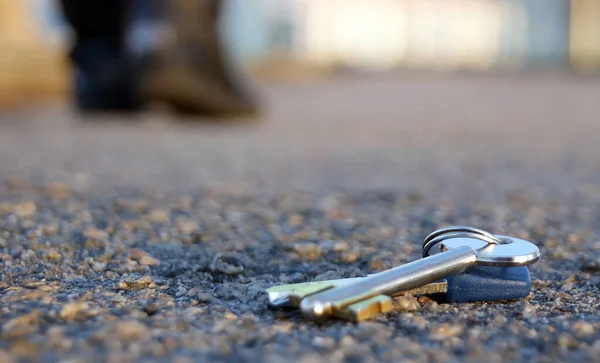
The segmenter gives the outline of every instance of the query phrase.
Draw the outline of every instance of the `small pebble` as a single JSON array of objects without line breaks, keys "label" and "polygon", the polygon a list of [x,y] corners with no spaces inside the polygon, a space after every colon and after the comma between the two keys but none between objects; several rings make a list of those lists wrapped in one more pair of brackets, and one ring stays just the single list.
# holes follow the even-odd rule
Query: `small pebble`
[{"label": "small pebble", "polygon": [[579,348],[581,342],[570,335],[566,334],[561,334],[558,339],[558,344],[559,346],[568,350],[575,349]]},{"label": "small pebble", "polygon": [[590,261],[585,262],[581,265],[581,269],[583,272],[594,273],[600,272],[600,257],[598,257]]},{"label": "small pebble", "polygon": [[244,266],[242,262],[237,258],[233,256],[229,255],[219,255],[214,258],[212,265],[212,269],[214,272],[221,273],[228,275],[236,275],[241,274],[244,270]]},{"label": "small pebble", "polygon": [[393,298],[392,301],[393,302],[395,311],[399,311],[408,312],[416,311],[420,309],[420,306],[416,297],[410,294],[402,295]]},{"label": "small pebble", "polygon": [[68,184],[64,183],[50,183],[46,188],[46,193],[52,197],[58,199],[62,199],[66,198],[71,194],[72,188]]},{"label": "small pebble", "polygon": [[145,266],[155,266],[160,264],[160,260],[151,256],[147,255],[142,257],[139,259],[139,264]]},{"label": "small pebble", "polygon": [[530,303],[527,300],[523,300],[518,303],[521,309],[522,315],[525,317],[530,317],[534,315],[535,315],[536,311],[537,310],[535,306]]},{"label": "small pebble", "polygon": [[434,311],[438,309],[439,305],[437,301],[430,298],[426,296],[422,296],[417,299],[420,305],[422,305],[424,310]]},{"label": "small pebble", "polygon": [[0,349],[0,363],[16,363],[16,360],[6,351],[2,349]]},{"label": "small pebble", "polygon": [[425,318],[422,316],[417,315],[412,318],[412,324],[420,330],[423,330],[430,326],[430,322]]},{"label": "small pebble", "polygon": [[348,263],[353,263],[357,261],[359,257],[359,255],[358,251],[354,250],[349,250],[344,252],[343,252],[340,257],[343,262]]},{"label": "small pebble", "polygon": [[156,304],[149,304],[143,308],[143,311],[147,313],[149,315],[154,315],[159,310],[159,306]]},{"label": "small pebble", "polygon": [[196,221],[195,220],[187,219],[181,219],[176,222],[176,227],[179,232],[183,234],[189,234],[193,232],[198,230],[198,225]]},{"label": "small pebble", "polygon": [[83,234],[83,235],[89,239],[99,241],[103,241],[107,239],[108,238],[108,234],[104,231],[94,227],[88,227],[84,229]]},{"label": "small pebble", "polygon": [[48,249],[45,254],[46,258],[50,261],[56,262],[60,262],[62,258],[62,256],[59,252],[54,249]]},{"label": "small pebble", "polygon": [[201,303],[206,303],[210,302],[214,300],[214,297],[204,292],[198,292],[196,296],[197,301]]},{"label": "small pebble", "polygon": [[118,288],[122,290],[131,291],[136,291],[141,290],[147,288],[152,288],[156,286],[156,285],[153,281],[152,277],[148,276],[145,276],[135,280],[126,279],[118,283]]},{"label": "small pebble", "polygon": [[299,243],[295,243],[293,246],[294,251],[295,251],[297,256],[302,259],[308,261],[312,261],[320,258],[322,251],[321,247],[318,244],[310,242],[303,242]]},{"label": "small pebble", "polygon": [[88,303],[84,302],[75,302],[73,303],[69,303],[64,305],[59,314],[60,318],[67,321],[80,320],[84,319],[89,317],[88,311],[89,307]]},{"label": "small pebble", "polygon": [[593,325],[589,323],[582,321],[578,321],[573,324],[572,329],[573,333],[578,337],[584,337],[592,335],[596,332]]},{"label": "small pebble", "polygon": [[25,202],[21,203],[15,204],[12,207],[13,213],[21,217],[30,217],[34,215],[35,215],[36,211],[37,211],[36,204],[32,202]]},{"label": "small pebble", "polygon": [[94,261],[92,263],[92,269],[97,272],[104,272],[107,264],[105,263]]},{"label": "small pebble", "polygon": [[147,334],[148,328],[143,324],[137,321],[123,321],[117,323],[114,329],[114,331],[119,339],[128,342],[138,340]]},{"label": "small pebble", "polygon": [[324,337],[318,336],[313,338],[312,343],[313,347],[323,350],[330,350],[334,348],[335,346],[335,342],[333,338],[329,337]]},{"label": "small pebble", "polygon": [[136,261],[140,261],[140,259],[146,256],[148,256],[148,254],[146,251],[136,248],[129,250],[129,258],[132,260]]},{"label": "small pebble", "polygon": [[228,311],[224,314],[225,319],[229,320],[231,321],[236,320],[239,318],[236,315]]},{"label": "small pebble", "polygon": [[37,324],[40,322],[42,314],[38,309],[36,311],[26,314],[19,316],[8,321],[2,325],[2,336],[6,338],[14,338],[29,334],[34,332],[38,330]]},{"label": "small pebble", "polygon": [[156,223],[160,223],[165,224],[169,222],[170,220],[170,214],[168,210],[160,209],[156,209],[158,210],[153,210],[149,215],[148,217],[151,222]]},{"label": "small pebble", "polygon": [[176,293],[176,297],[181,297],[185,295],[187,295],[187,289],[181,286],[177,289]]},{"label": "small pebble", "polygon": [[339,344],[342,349],[352,348],[357,344],[355,340],[350,336],[348,335],[346,335],[342,337]]},{"label": "small pebble", "polygon": [[294,324],[292,322],[286,321],[281,321],[272,324],[272,328],[271,330],[275,333],[287,333],[291,332],[294,328]]},{"label": "small pebble", "polygon": [[319,242],[320,247],[324,250],[328,251],[341,252],[345,251],[349,248],[349,244],[345,241],[340,241],[324,240]]},{"label": "small pebble", "polygon": [[461,334],[463,330],[463,329],[460,325],[456,324],[442,323],[436,328],[432,330],[433,334],[436,334],[442,337],[441,339],[437,339],[433,338],[436,340],[443,340],[448,337],[455,337]]},{"label": "small pebble", "polygon": [[15,188],[24,187],[28,184],[25,180],[16,178],[9,177],[5,177],[2,183],[4,186],[10,189]]},{"label": "small pebble", "polygon": [[388,269],[392,266],[386,261],[381,259],[374,258],[376,259],[372,259],[369,263],[369,269],[373,271],[383,271]]}]

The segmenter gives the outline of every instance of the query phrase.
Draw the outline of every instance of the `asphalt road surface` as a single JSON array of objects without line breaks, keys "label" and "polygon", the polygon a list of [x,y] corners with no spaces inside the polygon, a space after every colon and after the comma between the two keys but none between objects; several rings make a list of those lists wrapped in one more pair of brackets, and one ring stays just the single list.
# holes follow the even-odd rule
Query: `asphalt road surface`
[{"label": "asphalt road surface", "polygon": [[[261,122],[236,124],[181,122],[160,109],[135,117],[107,115],[84,119],[62,106],[33,106],[0,114],[0,259],[0,361],[89,361],[372,362],[378,361],[501,362],[600,361],[600,79],[549,73],[506,75],[414,74],[369,76],[341,76],[315,83],[262,85],[261,90],[268,108]],[[534,287],[528,299],[501,303],[447,304],[406,296],[396,299],[397,311],[360,324],[336,321],[319,324],[304,321],[298,313],[268,309],[265,289],[275,284],[365,275],[418,258],[422,238],[438,227],[457,224],[473,226],[537,242],[544,257],[530,268]]]}]

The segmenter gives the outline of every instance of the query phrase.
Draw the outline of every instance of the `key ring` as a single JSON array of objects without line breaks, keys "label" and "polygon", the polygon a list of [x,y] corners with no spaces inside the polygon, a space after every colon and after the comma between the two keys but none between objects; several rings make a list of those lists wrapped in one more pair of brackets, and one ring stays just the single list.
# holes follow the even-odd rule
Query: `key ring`
[{"label": "key ring", "polygon": [[491,233],[481,229],[473,227],[467,226],[449,226],[451,227],[442,228],[435,231],[429,234],[424,240],[423,245],[424,245],[434,238],[444,234],[456,232],[464,232],[473,233],[488,237],[488,238],[493,239],[497,241],[497,243],[501,243],[501,240]]},{"label": "key ring", "polygon": [[445,240],[457,238],[471,238],[483,241],[488,244],[477,250],[478,251],[488,247],[491,244],[505,244],[502,240],[494,235],[486,231],[477,228],[464,226],[454,226],[435,231],[426,237],[423,243],[422,253],[422,257],[428,257],[431,249],[440,243]]}]

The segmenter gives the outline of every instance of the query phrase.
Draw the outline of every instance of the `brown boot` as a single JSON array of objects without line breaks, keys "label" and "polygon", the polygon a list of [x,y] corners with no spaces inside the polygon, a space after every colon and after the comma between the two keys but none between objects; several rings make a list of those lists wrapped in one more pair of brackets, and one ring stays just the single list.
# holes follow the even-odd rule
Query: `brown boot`
[{"label": "brown boot", "polygon": [[[162,34],[144,54],[144,63],[140,86],[141,95],[145,100],[166,102],[177,110],[189,114],[204,114],[214,116],[256,116],[258,112],[258,104],[244,84],[243,78],[230,63],[223,49],[217,25],[221,6],[221,0],[139,0],[145,5],[151,3],[159,7],[155,14],[159,16],[154,25],[161,29],[158,33]],[[135,19],[135,1],[132,13]]]}]

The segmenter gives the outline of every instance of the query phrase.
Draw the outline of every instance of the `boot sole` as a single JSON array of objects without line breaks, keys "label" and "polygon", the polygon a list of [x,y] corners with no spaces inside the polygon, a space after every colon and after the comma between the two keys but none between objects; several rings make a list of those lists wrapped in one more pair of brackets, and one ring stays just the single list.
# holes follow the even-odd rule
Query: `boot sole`
[{"label": "boot sole", "polygon": [[259,114],[258,108],[253,105],[248,105],[233,97],[216,83],[212,81],[207,77],[202,77],[186,67],[178,66],[168,66],[149,72],[142,83],[142,93],[145,99],[164,102],[174,107],[175,110],[187,115],[199,114],[211,116],[215,118],[257,118]]}]

